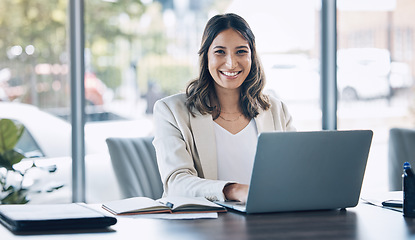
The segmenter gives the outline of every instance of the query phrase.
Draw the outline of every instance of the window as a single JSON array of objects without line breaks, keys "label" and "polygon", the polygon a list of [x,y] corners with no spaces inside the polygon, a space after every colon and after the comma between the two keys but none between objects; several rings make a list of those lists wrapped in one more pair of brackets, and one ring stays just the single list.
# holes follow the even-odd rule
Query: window
[{"label": "window", "polygon": [[387,1],[376,1],[376,4],[367,4],[374,1],[338,1],[338,68],[337,72],[340,98],[338,106],[338,129],[372,129],[374,133],[373,140],[363,187],[363,191],[388,191],[388,171],[387,166],[389,129],[393,127],[412,127],[414,118],[413,112],[414,98],[413,82],[415,62],[412,57],[414,40],[412,34],[415,25],[411,18],[415,12],[415,5],[412,1],[404,0],[391,0]]},{"label": "window", "polygon": [[[196,77],[198,72],[198,50],[204,26],[209,18],[216,13],[235,12],[244,17],[252,27],[257,39],[257,46],[268,78],[267,91],[286,101],[299,129],[320,129],[321,119],[319,100],[318,46],[319,42],[319,13],[314,1],[303,0],[289,1],[263,1],[257,2],[234,0],[175,1],[171,0],[155,1],[116,1],[92,0],[85,2],[85,90],[87,121],[85,128],[87,189],[87,202],[96,202],[116,198],[117,191],[109,194],[108,188],[116,188],[116,182],[111,167],[105,141],[107,137],[122,137],[145,136],[152,134],[152,109],[155,101],[161,97],[183,91],[187,82]],[[58,134],[60,138],[47,138],[54,151],[52,155],[44,150],[45,157],[66,164],[70,156],[70,127],[69,118],[70,94],[68,74],[67,11],[68,1],[41,1],[19,2],[7,0],[0,3],[0,29],[3,37],[0,41],[0,50],[6,54],[0,55],[0,97],[3,105],[12,103],[36,106],[41,115],[47,113],[57,125],[45,122],[39,122],[45,137],[50,133]],[[70,186],[70,168],[61,167],[65,172],[67,186]],[[31,115],[26,113],[25,119],[36,119]],[[32,137],[37,140],[35,133]]]}]

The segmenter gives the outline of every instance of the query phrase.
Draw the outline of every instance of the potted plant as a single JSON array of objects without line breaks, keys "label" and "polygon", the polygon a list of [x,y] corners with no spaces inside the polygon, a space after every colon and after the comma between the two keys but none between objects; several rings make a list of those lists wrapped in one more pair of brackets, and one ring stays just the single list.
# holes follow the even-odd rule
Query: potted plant
[{"label": "potted plant", "polygon": [[[25,130],[23,125],[16,123],[12,120],[8,119],[0,119],[0,197],[0,204],[24,204],[29,202],[28,194],[31,193],[29,184],[29,186],[24,185],[25,176],[30,171],[35,168],[41,169],[50,172],[56,171],[56,167],[40,168],[37,167],[33,161],[32,165],[28,168],[23,169],[16,168],[16,164],[20,163],[26,157],[24,152],[23,152],[15,147]],[[53,187],[48,192],[61,188],[64,185]]]}]

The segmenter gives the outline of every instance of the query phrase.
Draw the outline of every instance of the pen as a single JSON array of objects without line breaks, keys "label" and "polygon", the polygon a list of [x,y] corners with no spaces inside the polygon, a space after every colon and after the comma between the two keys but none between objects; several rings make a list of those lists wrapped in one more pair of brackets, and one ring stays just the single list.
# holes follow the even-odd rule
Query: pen
[{"label": "pen", "polygon": [[168,201],[167,202],[159,201],[160,203],[170,208],[173,208],[174,204]]},{"label": "pen", "polygon": [[170,202],[167,202],[165,205],[170,208],[173,208],[174,204]]}]

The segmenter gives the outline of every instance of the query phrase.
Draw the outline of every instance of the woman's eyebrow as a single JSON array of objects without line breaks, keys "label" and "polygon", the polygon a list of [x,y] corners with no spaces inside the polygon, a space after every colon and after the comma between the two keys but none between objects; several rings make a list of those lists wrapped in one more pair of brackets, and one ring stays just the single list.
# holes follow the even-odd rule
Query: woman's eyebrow
[{"label": "woman's eyebrow", "polygon": [[[236,49],[249,49],[249,47],[247,46],[242,45],[235,48]],[[226,49],[226,47],[222,46],[214,46],[213,49]]]}]

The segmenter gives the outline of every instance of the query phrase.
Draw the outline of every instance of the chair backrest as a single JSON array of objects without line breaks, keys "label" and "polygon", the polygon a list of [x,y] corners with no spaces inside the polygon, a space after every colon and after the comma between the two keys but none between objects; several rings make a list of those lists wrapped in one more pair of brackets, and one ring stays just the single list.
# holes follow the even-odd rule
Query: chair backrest
[{"label": "chair backrest", "polygon": [[161,179],[157,164],[155,150],[152,144],[153,137],[143,137],[141,138],[108,138],[106,141],[109,151],[113,168],[119,185],[121,190],[122,196],[124,198],[139,196],[149,197],[155,199],[161,198],[163,192],[163,188]]},{"label": "chair backrest", "polygon": [[399,128],[391,128],[389,134],[389,142],[388,157],[389,179],[389,191],[395,191],[402,190],[402,184],[403,162],[409,162],[415,168],[415,129]]}]

